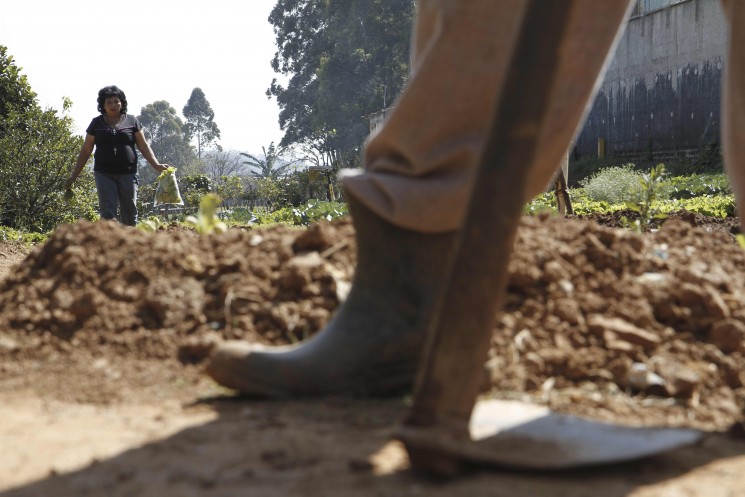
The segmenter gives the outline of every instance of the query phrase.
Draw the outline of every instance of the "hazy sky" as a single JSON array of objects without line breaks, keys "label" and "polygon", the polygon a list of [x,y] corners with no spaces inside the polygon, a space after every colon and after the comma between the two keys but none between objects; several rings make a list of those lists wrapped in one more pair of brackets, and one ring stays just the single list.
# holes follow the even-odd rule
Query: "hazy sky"
[{"label": "hazy sky", "polygon": [[127,2],[99,2],[87,0],[0,0],[0,44],[6,46],[39,98],[42,107],[52,107],[61,110],[63,96],[71,97],[73,104],[71,114],[81,135],[91,119],[97,115],[96,100],[98,89],[114,83],[126,93],[130,114],[139,115],[141,107],[158,100],[167,100],[182,118],[182,110],[194,88],[201,88],[215,113],[215,120],[221,131],[222,148],[258,153],[272,141],[278,142],[281,138],[276,100],[268,100],[265,93],[275,75],[269,65],[275,51],[273,31],[266,18],[277,0],[131,0]]}]

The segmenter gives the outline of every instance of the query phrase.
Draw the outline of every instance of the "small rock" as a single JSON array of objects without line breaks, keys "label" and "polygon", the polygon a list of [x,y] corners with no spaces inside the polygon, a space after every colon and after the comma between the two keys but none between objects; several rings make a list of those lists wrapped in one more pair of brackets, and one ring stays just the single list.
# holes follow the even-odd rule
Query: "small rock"
[{"label": "small rock", "polygon": [[676,362],[666,361],[662,361],[656,368],[665,381],[667,392],[671,397],[687,398],[691,397],[701,384],[702,380],[701,376],[694,370]]},{"label": "small rock", "polygon": [[635,345],[639,345],[647,349],[655,347],[661,340],[659,336],[653,333],[644,330],[620,318],[608,318],[601,315],[595,314],[588,317],[587,321],[590,331],[598,335],[604,335],[608,332],[612,332],[614,339],[625,341]]},{"label": "small rock", "polygon": [[745,351],[745,323],[735,319],[724,319],[714,324],[709,331],[708,338],[711,343],[724,352],[727,353],[738,351]]},{"label": "small rock", "polygon": [[5,352],[14,352],[20,349],[20,345],[16,341],[6,337],[0,337],[0,351]]},{"label": "small rock", "polygon": [[666,383],[663,378],[650,370],[646,364],[642,363],[633,363],[628,371],[627,377],[628,385],[637,390],[657,393],[661,391],[666,391]]},{"label": "small rock", "polygon": [[728,306],[722,297],[719,291],[708,285],[705,288],[705,304],[708,315],[715,319],[724,319],[729,318],[731,314]]}]

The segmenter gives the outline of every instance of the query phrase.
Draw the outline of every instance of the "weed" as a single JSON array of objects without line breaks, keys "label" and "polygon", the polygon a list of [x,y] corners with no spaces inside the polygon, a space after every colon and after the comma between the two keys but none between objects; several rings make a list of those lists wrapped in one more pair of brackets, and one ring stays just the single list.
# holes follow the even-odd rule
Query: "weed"
[{"label": "weed", "polygon": [[652,220],[657,219],[663,219],[667,216],[662,213],[653,205],[659,198],[665,174],[665,168],[664,164],[659,164],[646,173],[641,174],[639,182],[641,197],[638,201],[634,202],[626,201],[625,206],[629,209],[639,214],[639,218],[631,222],[625,216],[621,220],[622,225],[640,232],[648,230]]},{"label": "weed", "polygon": [[634,165],[629,163],[622,166],[604,168],[598,171],[589,178],[583,182],[584,189],[587,196],[590,200],[597,201],[606,202],[610,204],[619,204],[629,201],[636,202],[641,200],[643,195],[640,189],[640,184],[641,172],[634,170]]},{"label": "weed", "polygon": [[209,234],[213,232],[221,233],[227,231],[227,227],[225,223],[220,220],[217,214],[217,209],[222,201],[221,197],[212,193],[208,193],[201,199],[197,216],[189,216],[184,219],[184,222],[194,228],[197,233],[202,234]]},{"label": "weed", "polygon": [[137,224],[137,228],[145,232],[157,232],[159,228],[164,224],[157,216],[152,216],[147,219],[142,221]]}]

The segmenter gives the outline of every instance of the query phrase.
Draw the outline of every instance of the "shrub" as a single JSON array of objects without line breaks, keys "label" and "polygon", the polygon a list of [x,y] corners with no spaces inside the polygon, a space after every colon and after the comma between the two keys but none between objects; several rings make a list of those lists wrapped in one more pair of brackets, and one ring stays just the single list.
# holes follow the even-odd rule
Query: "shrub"
[{"label": "shrub", "polygon": [[[645,201],[644,174],[634,169],[634,164],[626,164],[626,165],[602,169],[583,182],[584,189],[588,198],[593,201],[604,202],[611,204],[640,203]],[[669,198],[672,188],[669,184],[661,184],[656,191],[656,199],[661,200]]]},{"label": "shrub", "polygon": [[293,209],[293,213],[296,225],[308,225],[322,219],[329,221],[346,216],[348,213],[347,205],[344,203],[314,200],[310,200],[305,204]]},{"label": "shrub", "polygon": [[670,197],[676,199],[685,199],[709,195],[726,195],[731,193],[730,184],[725,174],[722,173],[710,174],[696,174],[685,176],[674,177],[665,182],[669,185],[671,192]]},{"label": "shrub", "polygon": [[24,112],[11,111],[3,122],[4,130],[0,135],[0,224],[20,230],[44,233],[53,229],[60,223],[80,218],[89,219],[96,217],[95,207],[96,203],[95,188],[92,174],[85,169],[74,186],[74,195],[66,195],[64,185],[80,149],[82,138],[72,134],[72,120],[67,116],[59,117],[54,109],[41,110],[38,106]]},{"label": "shrub", "polygon": [[191,175],[178,178],[179,186],[181,195],[184,201],[184,212],[196,213],[199,207],[201,201],[204,196],[211,192],[212,188],[212,183],[207,175]]},{"label": "shrub", "polygon": [[349,215],[346,203],[311,200],[306,203],[297,207],[287,207],[270,212],[263,209],[255,209],[253,212],[254,216],[253,220],[253,224],[262,225],[281,223],[293,226],[307,226],[312,223],[323,219],[329,221]]}]

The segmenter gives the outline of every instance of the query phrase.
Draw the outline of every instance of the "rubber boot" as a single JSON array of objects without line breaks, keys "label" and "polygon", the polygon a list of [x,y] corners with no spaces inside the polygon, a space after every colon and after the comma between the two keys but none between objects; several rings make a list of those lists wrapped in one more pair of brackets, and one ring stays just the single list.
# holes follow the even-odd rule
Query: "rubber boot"
[{"label": "rubber boot", "polygon": [[311,338],[296,345],[269,348],[240,342],[228,342],[218,347],[209,360],[206,372],[218,383],[248,395],[265,397],[308,396],[335,394],[378,395],[410,388],[413,383],[426,334],[426,324],[424,317],[428,315],[443,281],[455,239],[455,233],[437,234],[423,234],[399,228],[386,222],[351,197],[349,204],[358,244],[358,260],[350,293],[327,326]]}]

